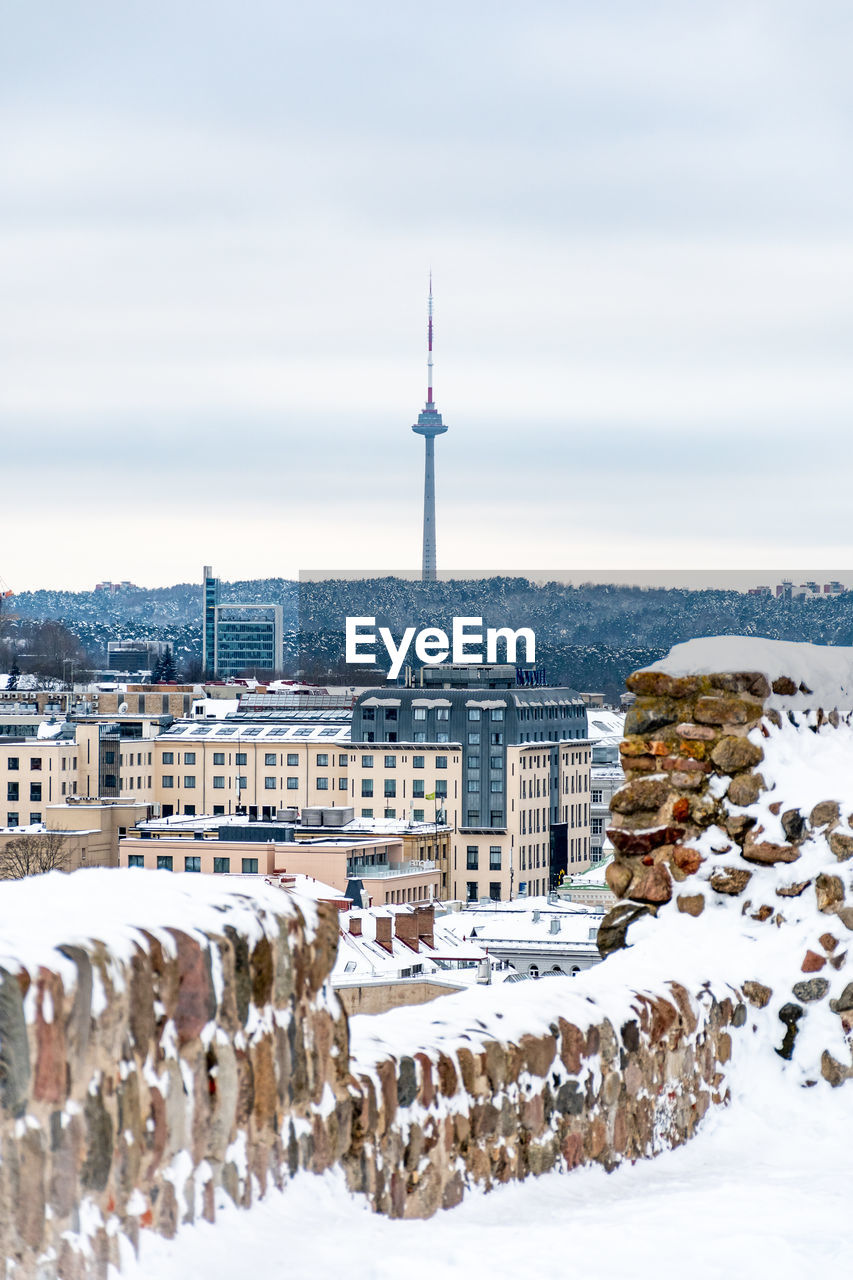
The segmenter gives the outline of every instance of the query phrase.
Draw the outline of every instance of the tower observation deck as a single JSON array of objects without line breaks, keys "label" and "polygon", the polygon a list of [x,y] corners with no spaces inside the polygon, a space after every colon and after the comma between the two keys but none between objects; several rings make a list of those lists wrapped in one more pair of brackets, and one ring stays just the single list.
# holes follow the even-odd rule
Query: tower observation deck
[{"label": "tower observation deck", "polygon": [[436,409],[433,397],[433,305],[432,282],[430,274],[428,306],[428,392],[426,405],[418,417],[417,423],[412,426],[412,432],[424,436],[425,444],[423,541],[422,581],[435,581],[437,574],[435,517],[435,476],[434,443],[435,437],[446,432],[449,428],[443,424],[441,415]]}]

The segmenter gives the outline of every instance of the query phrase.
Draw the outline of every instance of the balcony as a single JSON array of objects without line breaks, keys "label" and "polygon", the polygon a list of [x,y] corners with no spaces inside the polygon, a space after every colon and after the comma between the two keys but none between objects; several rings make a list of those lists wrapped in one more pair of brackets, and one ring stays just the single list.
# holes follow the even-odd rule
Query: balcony
[{"label": "balcony", "polygon": [[398,863],[366,864],[348,863],[347,874],[349,878],[374,879],[381,879],[414,874],[434,872],[437,868],[437,862],[429,860],[411,860]]}]

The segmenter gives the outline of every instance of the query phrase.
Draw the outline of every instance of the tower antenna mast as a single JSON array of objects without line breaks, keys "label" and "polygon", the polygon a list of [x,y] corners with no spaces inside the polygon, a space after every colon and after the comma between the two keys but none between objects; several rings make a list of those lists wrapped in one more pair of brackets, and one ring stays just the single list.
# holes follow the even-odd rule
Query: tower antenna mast
[{"label": "tower antenna mast", "polygon": [[424,502],[422,576],[422,581],[435,581],[437,576],[437,563],[435,517],[435,473],[434,438],[448,430],[435,406],[433,395],[433,302],[432,273],[430,269],[429,280],[427,337],[428,341],[428,352],[427,367],[428,381],[426,405],[411,429],[425,438]]}]

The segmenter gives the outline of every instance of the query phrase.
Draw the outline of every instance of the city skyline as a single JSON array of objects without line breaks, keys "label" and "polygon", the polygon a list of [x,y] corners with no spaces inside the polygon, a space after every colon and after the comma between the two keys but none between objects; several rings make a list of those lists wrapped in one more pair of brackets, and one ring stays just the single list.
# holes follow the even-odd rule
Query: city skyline
[{"label": "city skyline", "polygon": [[[6,530],[0,573],[13,589],[88,586],[105,577],[151,583],[195,580],[206,558],[227,578],[295,574],[305,562],[358,566],[421,560],[420,473],[406,422],[420,367],[424,263],[434,266],[442,301],[442,399],[457,426],[442,447],[441,563],[535,564],[690,568],[848,562],[849,541],[842,503],[827,501],[827,486],[849,481],[849,454],[853,183],[844,165],[852,114],[844,53],[853,17],[842,4],[820,4],[821,21],[792,5],[724,3],[701,15],[664,2],[643,9],[538,3],[518,12],[438,4],[427,33],[414,6],[371,6],[371,20],[343,5],[321,4],[308,11],[256,2],[244,7],[236,33],[230,6],[212,1],[204,23],[157,0],[137,15],[91,0],[85,15],[56,3],[9,13],[2,58],[4,205],[0,212],[4,374],[0,391]],[[670,466],[671,521],[649,522],[643,505],[663,454]]]}]

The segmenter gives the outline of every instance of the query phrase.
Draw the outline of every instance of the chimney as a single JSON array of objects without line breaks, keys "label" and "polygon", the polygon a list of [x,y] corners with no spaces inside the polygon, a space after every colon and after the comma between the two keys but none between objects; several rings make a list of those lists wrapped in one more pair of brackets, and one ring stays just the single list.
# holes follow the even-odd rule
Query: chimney
[{"label": "chimney", "polygon": [[358,917],[352,917],[349,922],[349,933],[353,936],[358,937],[362,937],[362,920],[360,916]]},{"label": "chimney", "polygon": [[555,916],[550,919],[550,932],[553,936],[561,932],[561,921],[559,917]]},{"label": "chimney", "polygon": [[376,925],[375,941],[391,955],[393,951],[392,932],[392,924],[390,916],[377,916],[375,921]]},{"label": "chimney", "polygon": [[417,916],[413,913],[404,911],[395,913],[395,932],[397,938],[415,952],[419,952],[419,930]]},{"label": "chimney", "polygon": [[416,916],[418,931],[418,938],[431,948],[435,946],[434,939],[434,906],[430,906],[418,908]]}]

